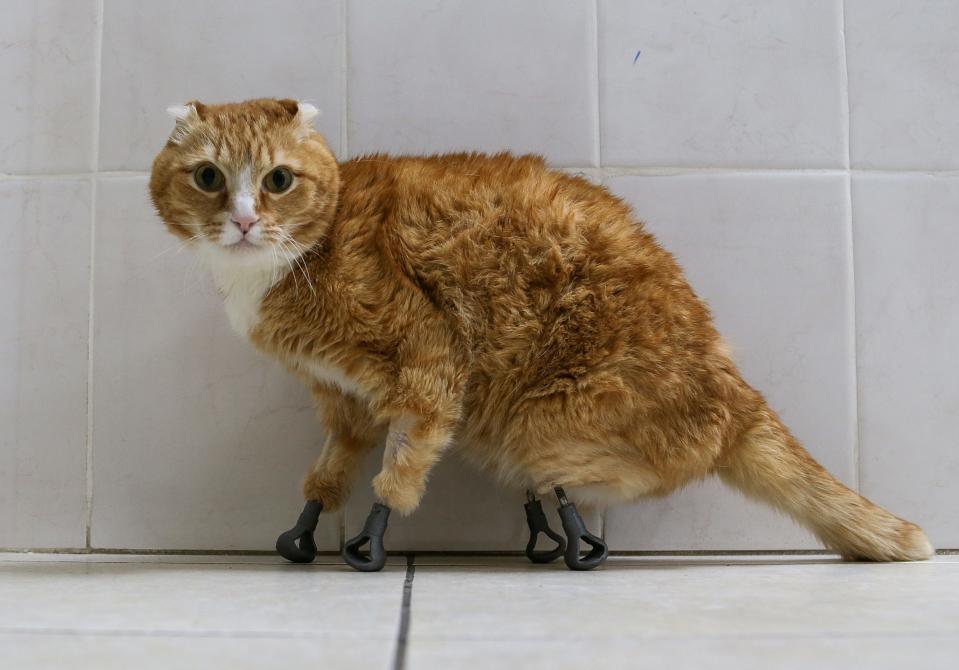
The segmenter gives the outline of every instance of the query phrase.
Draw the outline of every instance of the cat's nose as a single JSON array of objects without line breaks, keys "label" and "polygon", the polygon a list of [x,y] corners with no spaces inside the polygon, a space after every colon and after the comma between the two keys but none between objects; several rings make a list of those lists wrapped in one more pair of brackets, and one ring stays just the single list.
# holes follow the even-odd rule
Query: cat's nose
[{"label": "cat's nose", "polygon": [[256,224],[259,220],[255,213],[233,213],[231,216],[231,220],[239,229],[244,234],[248,233],[252,226]]}]

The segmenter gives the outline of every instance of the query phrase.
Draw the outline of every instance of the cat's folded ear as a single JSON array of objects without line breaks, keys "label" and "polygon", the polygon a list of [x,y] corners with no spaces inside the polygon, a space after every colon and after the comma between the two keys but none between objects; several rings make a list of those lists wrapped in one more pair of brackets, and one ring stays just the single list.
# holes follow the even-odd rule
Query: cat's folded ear
[{"label": "cat's folded ear", "polygon": [[169,138],[169,142],[175,144],[179,144],[189,133],[193,125],[199,121],[205,111],[205,106],[201,103],[195,100],[182,105],[174,105],[167,108],[167,113],[175,120],[176,124]]},{"label": "cat's folded ear", "polygon": [[293,117],[297,127],[296,134],[298,139],[303,140],[314,131],[313,121],[319,116],[320,112],[315,106],[310,103],[288,99],[278,101]]}]

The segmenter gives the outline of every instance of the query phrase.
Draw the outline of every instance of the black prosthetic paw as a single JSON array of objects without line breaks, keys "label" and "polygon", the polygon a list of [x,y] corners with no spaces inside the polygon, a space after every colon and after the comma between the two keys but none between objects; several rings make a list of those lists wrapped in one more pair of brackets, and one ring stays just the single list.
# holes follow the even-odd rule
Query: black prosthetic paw
[{"label": "black prosthetic paw", "polygon": [[[390,508],[378,503],[374,503],[360,534],[345,543],[343,551],[343,557],[346,563],[358,571],[367,572],[381,571],[386,561],[386,554],[383,543],[383,536],[386,530],[390,512]],[[368,551],[364,553],[361,549],[363,545],[369,543]]]},{"label": "black prosthetic paw", "polygon": [[[564,561],[569,569],[580,571],[593,569],[605,561],[608,556],[608,549],[606,543],[601,539],[588,531],[574,504],[568,501],[562,488],[557,486],[555,490],[560,503],[558,510],[567,539],[564,557]],[[584,556],[580,556],[580,540],[591,546],[591,550]]]},{"label": "black prosthetic paw", "polygon": [[[552,530],[549,526],[540,502],[531,492],[527,491],[528,502],[524,505],[530,536],[525,552],[529,560],[534,563],[549,563],[563,554],[566,547],[566,543],[562,536]],[[557,546],[550,550],[534,550],[540,533],[544,534],[555,542]]]},{"label": "black prosthetic paw", "polygon": [[276,549],[279,554],[291,562],[306,563],[313,561],[317,553],[317,549],[313,534],[317,525],[319,516],[323,508],[321,501],[307,501],[294,527],[280,535],[276,542]]}]

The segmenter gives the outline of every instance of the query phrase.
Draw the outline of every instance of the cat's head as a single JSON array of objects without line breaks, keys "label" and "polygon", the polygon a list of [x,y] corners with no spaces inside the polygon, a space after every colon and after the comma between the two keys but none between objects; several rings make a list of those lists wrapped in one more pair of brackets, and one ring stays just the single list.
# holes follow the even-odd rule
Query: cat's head
[{"label": "cat's head", "polygon": [[261,99],[232,104],[206,105],[195,101],[168,110],[176,122],[166,145],[154,160],[150,182],[151,200],[170,231],[220,261],[250,264],[286,263],[322,238],[335,211],[340,177],[334,156],[312,124],[318,110],[311,105],[291,100]]}]

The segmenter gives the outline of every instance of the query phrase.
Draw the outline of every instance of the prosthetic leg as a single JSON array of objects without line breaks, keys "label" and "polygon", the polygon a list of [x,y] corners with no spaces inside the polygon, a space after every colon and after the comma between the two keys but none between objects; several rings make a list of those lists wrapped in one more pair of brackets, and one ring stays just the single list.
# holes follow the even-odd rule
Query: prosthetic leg
[{"label": "prosthetic leg", "polygon": [[[548,563],[563,555],[564,561],[569,569],[580,571],[593,569],[605,561],[608,556],[608,548],[604,541],[588,531],[574,504],[568,501],[562,487],[555,487],[555,492],[560,504],[558,510],[566,537],[566,541],[549,527],[540,503],[531,492],[527,491],[527,502],[525,506],[530,535],[526,550],[527,557],[534,563]],[[535,546],[540,533],[545,534],[558,545],[552,550],[536,551]],[[587,543],[591,548],[585,556],[580,555],[580,541]]]},{"label": "prosthetic leg", "polygon": [[[366,572],[379,571],[386,563],[386,554],[383,544],[383,536],[387,528],[390,508],[375,502],[360,534],[345,543],[343,551],[343,557],[346,563],[358,571]],[[276,542],[276,548],[279,554],[291,562],[300,563],[308,563],[314,560],[317,552],[314,537],[314,532],[323,507],[320,501],[308,501],[294,526],[279,536]],[[369,544],[367,552],[362,549],[364,544]]]},{"label": "prosthetic leg", "polygon": [[295,525],[289,530],[281,534],[276,540],[276,549],[279,554],[291,562],[302,563],[312,562],[315,558],[317,550],[314,538],[314,534],[323,505],[320,501],[307,501]]},{"label": "prosthetic leg", "polygon": [[[526,556],[534,563],[548,563],[562,555],[568,568],[576,571],[591,570],[604,562],[608,555],[608,548],[604,541],[588,531],[574,504],[568,501],[562,487],[556,487],[555,491],[560,505],[558,509],[566,539],[550,528],[540,502],[532,492],[527,491],[527,501],[525,508],[530,537],[526,547]],[[374,503],[361,532],[345,543],[342,556],[347,564],[361,572],[381,571],[386,561],[386,553],[383,542],[391,508],[379,503]],[[279,536],[276,543],[277,552],[288,560],[298,563],[307,563],[313,561],[317,552],[313,534],[323,507],[319,501],[308,501],[294,526]],[[557,545],[552,549],[536,551],[535,547],[539,534],[544,534]],[[580,556],[580,542],[591,546],[587,554]]]}]

